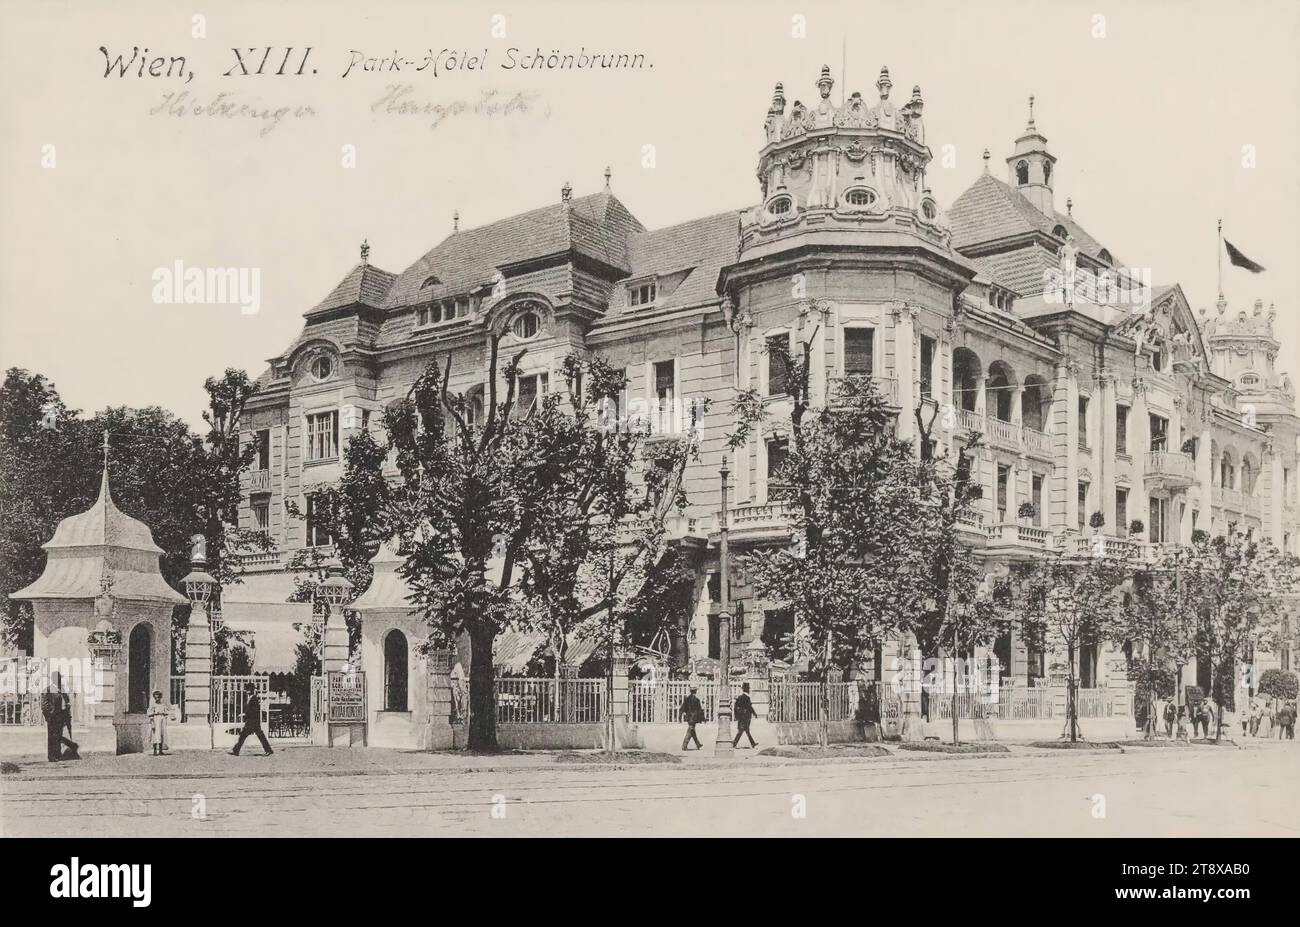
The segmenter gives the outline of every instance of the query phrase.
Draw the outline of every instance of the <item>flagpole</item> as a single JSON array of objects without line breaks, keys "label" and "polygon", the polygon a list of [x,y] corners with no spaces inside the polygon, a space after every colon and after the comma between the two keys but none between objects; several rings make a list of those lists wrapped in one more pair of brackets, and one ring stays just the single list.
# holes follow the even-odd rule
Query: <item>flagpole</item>
[{"label": "flagpole", "polygon": [[1218,278],[1218,296],[1223,297],[1222,278],[1222,257],[1223,253],[1222,234],[1222,219],[1218,219],[1218,241],[1217,256]]}]

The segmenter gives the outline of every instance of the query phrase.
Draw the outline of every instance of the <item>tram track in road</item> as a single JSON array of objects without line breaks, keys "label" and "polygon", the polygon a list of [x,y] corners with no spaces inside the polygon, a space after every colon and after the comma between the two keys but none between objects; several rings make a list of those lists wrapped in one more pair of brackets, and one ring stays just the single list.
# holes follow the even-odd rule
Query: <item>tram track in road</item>
[{"label": "tram track in road", "polygon": [[[0,795],[0,818],[16,821],[25,819],[72,820],[88,816],[137,818],[172,804],[186,808],[198,792],[225,818],[263,812],[270,804],[277,816],[405,811],[481,812],[490,806],[493,795],[501,795],[513,806],[536,807],[602,803],[755,800],[802,791],[820,795],[913,789],[1023,785],[1036,782],[1092,781],[1132,776],[1134,771],[1115,757],[1091,755],[1087,761],[1068,763],[1071,775],[1060,775],[1064,761],[1020,770],[1024,774],[1008,777],[1005,763],[916,763],[807,765],[754,768],[743,781],[736,778],[733,770],[695,768],[686,780],[666,768],[618,779],[615,772],[572,780],[551,769],[515,770],[511,773],[533,773],[523,782],[517,774],[494,781],[431,782],[427,774],[403,773],[413,781],[396,783],[387,775],[381,783],[398,787],[374,788],[381,782],[362,777],[305,779],[285,787],[241,789],[227,794],[219,788],[202,788],[202,780],[189,780],[196,788],[156,795],[109,790]],[[1163,769],[1163,773],[1200,774],[1203,768],[1184,764],[1185,769]],[[71,802],[94,806],[57,812],[53,807]],[[159,781],[159,777],[132,781],[137,785]],[[474,774],[476,780],[485,780],[488,774]],[[464,777],[448,773],[446,781]]]}]

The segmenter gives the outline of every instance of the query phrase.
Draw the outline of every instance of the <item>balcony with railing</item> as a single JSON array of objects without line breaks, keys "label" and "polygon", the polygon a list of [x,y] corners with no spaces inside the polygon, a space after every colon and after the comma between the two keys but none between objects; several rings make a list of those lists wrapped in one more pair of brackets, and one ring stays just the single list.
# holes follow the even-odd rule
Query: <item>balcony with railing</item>
[{"label": "balcony with railing", "polygon": [[982,433],[984,443],[994,448],[1012,451],[1050,460],[1052,456],[1051,437],[1034,429],[969,410],[961,410],[959,414],[959,426],[962,431]]},{"label": "balcony with railing", "polygon": [[1049,548],[1050,534],[1045,528],[1016,522],[1003,522],[988,527],[988,552],[1014,559],[1027,559],[1040,555]]},{"label": "balcony with railing", "polygon": [[268,469],[262,469],[248,471],[248,492],[271,492],[271,476],[272,472]]},{"label": "balcony with railing", "polygon": [[1158,485],[1170,489],[1177,489],[1189,487],[1196,482],[1195,463],[1191,455],[1183,452],[1164,449],[1154,449],[1149,452],[1146,463],[1145,478],[1148,485]]},{"label": "balcony with railing", "polygon": [[[733,540],[749,540],[781,537],[790,535],[791,522],[794,512],[793,506],[787,500],[774,500],[763,504],[742,504],[729,512],[729,526],[730,535]],[[716,532],[716,518],[714,528]]]}]

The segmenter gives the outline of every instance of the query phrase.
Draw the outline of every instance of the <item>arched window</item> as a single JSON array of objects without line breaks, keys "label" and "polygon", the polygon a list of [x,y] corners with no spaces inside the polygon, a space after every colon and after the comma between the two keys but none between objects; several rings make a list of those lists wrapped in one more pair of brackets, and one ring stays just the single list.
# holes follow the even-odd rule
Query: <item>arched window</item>
[{"label": "arched window", "polygon": [[1049,185],[1050,187],[1052,165],[1050,161],[1043,161],[1043,170],[1044,184]]},{"label": "arched window", "polygon": [[150,626],[142,621],[134,627],[130,633],[128,645],[128,713],[144,714],[151,700],[152,654],[152,642],[153,636]]},{"label": "arched window", "polygon": [[535,310],[530,308],[519,313],[512,322],[512,331],[516,337],[522,340],[526,340],[536,337],[541,329],[541,319],[539,313]]},{"label": "arched window", "polygon": [[314,359],[311,364],[311,373],[313,378],[318,381],[323,381],[329,379],[333,372],[333,360],[331,356],[327,354],[322,354]]},{"label": "arched window", "polygon": [[440,284],[441,280],[435,275],[430,275],[425,279],[421,285],[421,289]]},{"label": "arched window", "polygon": [[783,215],[790,212],[792,205],[792,199],[788,196],[779,196],[772,199],[767,205],[767,212],[772,215]]},{"label": "arched window", "polygon": [[846,204],[853,207],[862,208],[868,207],[874,202],[875,198],[874,194],[868,189],[864,187],[855,187],[849,189],[845,194],[844,199]]},{"label": "arched window", "polygon": [[1068,233],[1066,229],[1063,225],[1057,224],[1052,231],[1052,235],[1055,237],[1063,240],[1067,237]]},{"label": "arched window", "polygon": [[934,202],[926,199],[922,204],[922,213],[925,219],[932,221],[937,217],[937,208]]},{"label": "arched window", "polygon": [[1017,181],[1017,185],[1026,185],[1029,181],[1029,166],[1027,161],[1021,160],[1016,164],[1015,169]]},{"label": "arched window", "polygon": [[392,629],[384,636],[384,711],[408,712],[408,646],[406,637],[400,630]]}]

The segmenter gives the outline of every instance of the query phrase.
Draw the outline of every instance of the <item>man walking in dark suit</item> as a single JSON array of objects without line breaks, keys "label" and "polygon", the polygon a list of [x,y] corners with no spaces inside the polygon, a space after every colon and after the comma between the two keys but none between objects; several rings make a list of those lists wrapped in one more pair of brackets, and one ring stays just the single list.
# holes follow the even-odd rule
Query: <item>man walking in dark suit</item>
[{"label": "man walking in dark suit", "polygon": [[[41,694],[41,707],[47,730],[47,761],[54,762],[66,759],[79,759],[78,745],[70,739],[62,736],[65,726],[71,736],[71,704],[68,695],[62,691],[60,674],[56,672],[51,674],[51,689]],[[67,752],[63,753],[66,745]]]},{"label": "man walking in dark suit", "polygon": [[750,730],[751,721],[756,716],[750,695],[750,686],[747,682],[742,684],[742,692],[737,698],[734,705],[734,715],[737,725],[737,733],[733,743],[733,748],[737,747],[742,735],[748,737],[751,750],[757,746]]},{"label": "man walking in dark suit", "polygon": [[696,694],[698,690],[697,686],[692,685],[689,690],[689,694],[683,701],[680,712],[682,721],[688,725],[688,729],[682,745],[682,751],[688,750],[689,744],[693,739],[697,749],[702,749],[702,745],[696,733],[696,725],[705,719],[703,708]]},{"label": "man walking in dark suit", "polygon": [[260,701],[255,683],[249,682],[246,687],[247,698],[244,708],[244,724],[234,748],[230,751],[231,755],[238,756],[245,741],[248,736],[255,734],[263,747],[266,755],[270,755],[273,751],[261,726],[260,715]]}]

